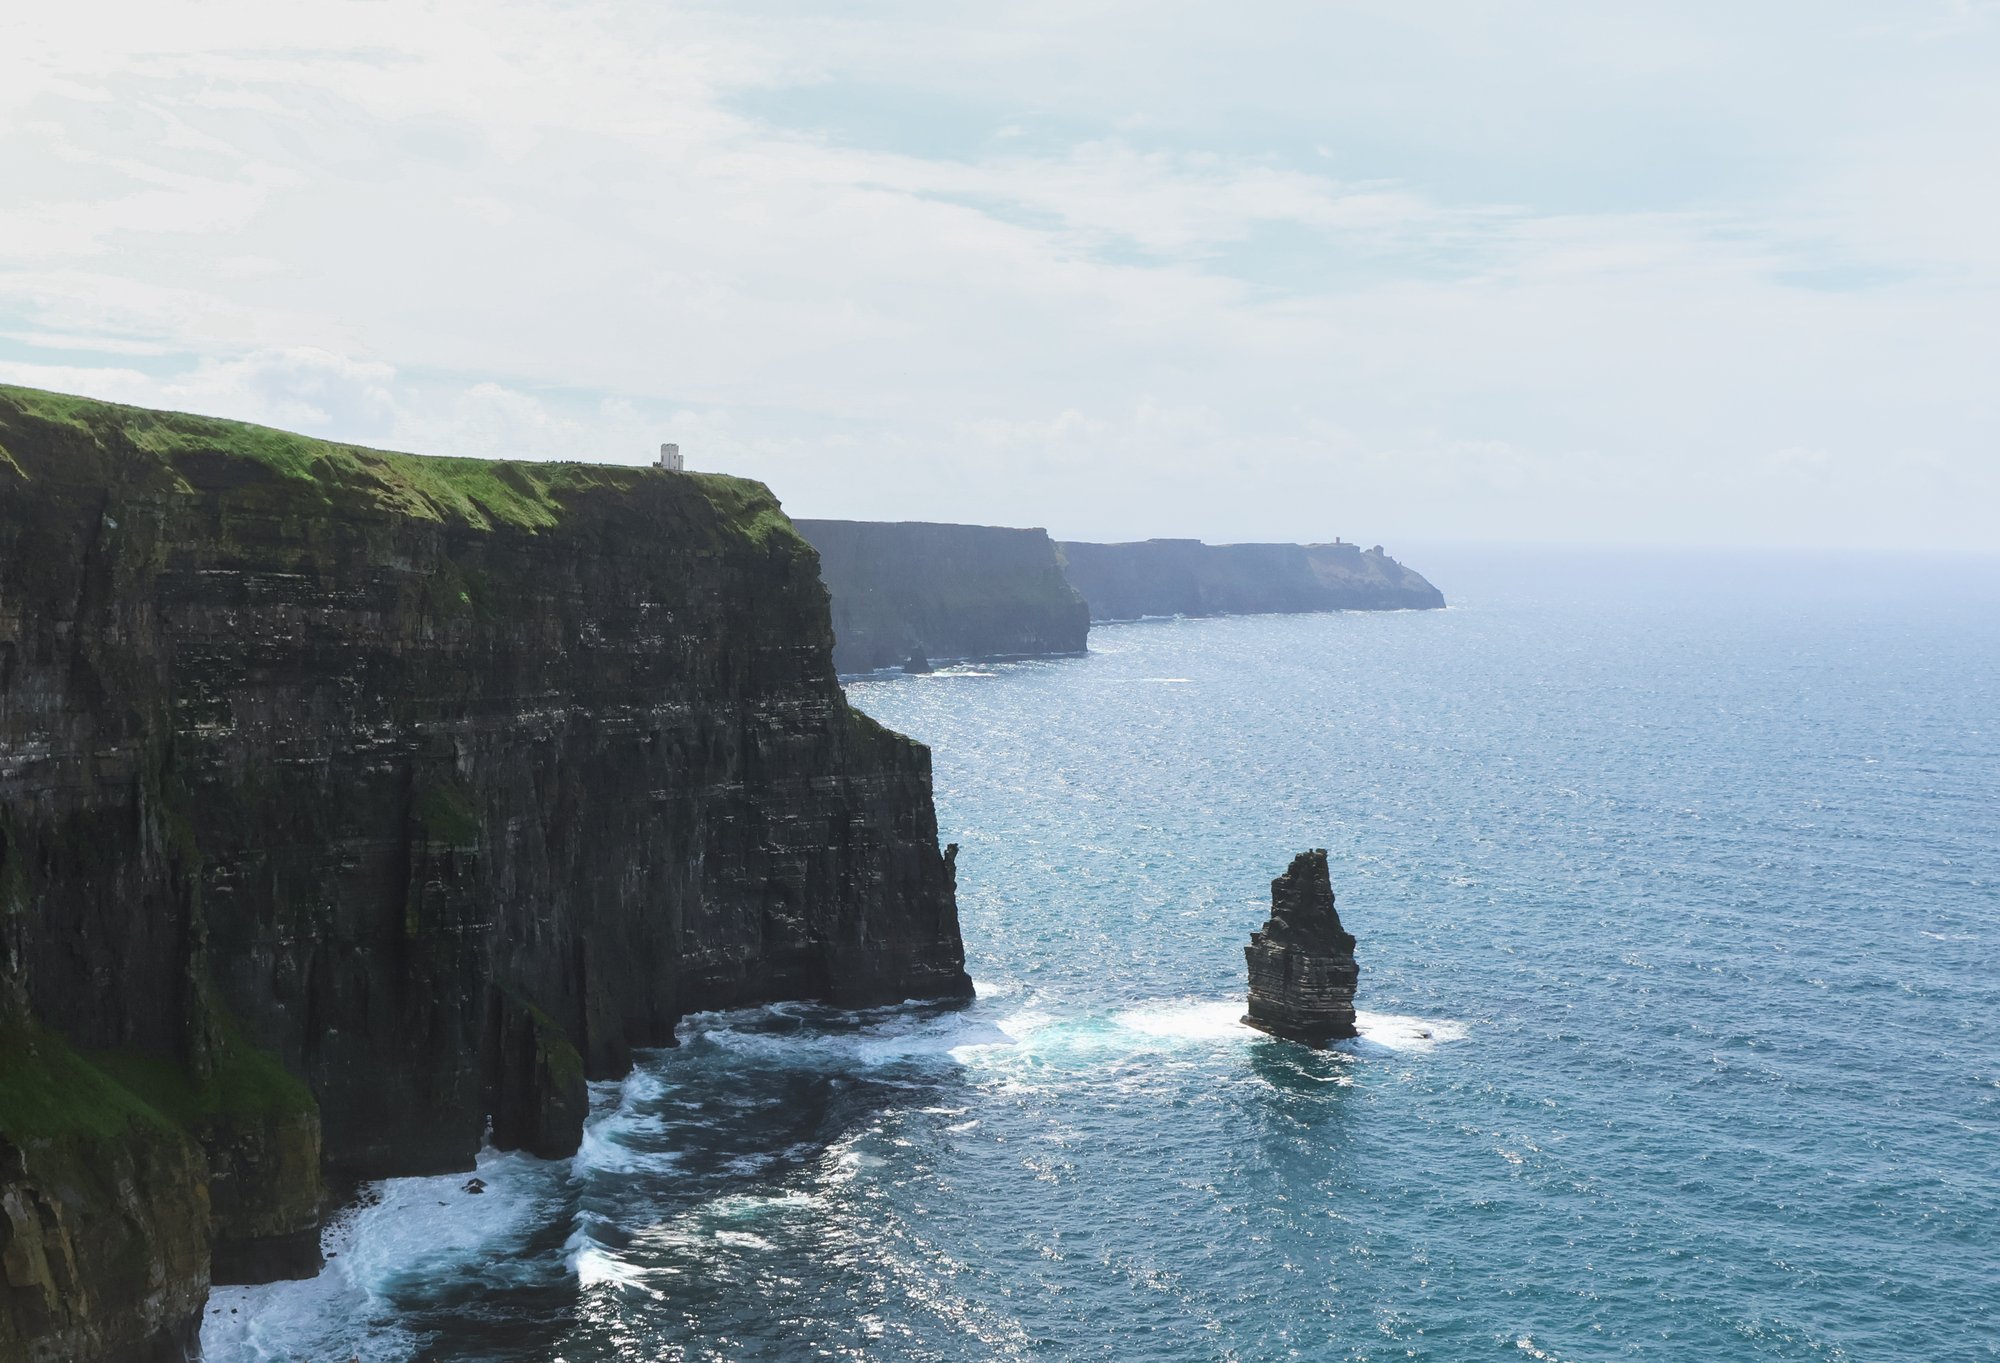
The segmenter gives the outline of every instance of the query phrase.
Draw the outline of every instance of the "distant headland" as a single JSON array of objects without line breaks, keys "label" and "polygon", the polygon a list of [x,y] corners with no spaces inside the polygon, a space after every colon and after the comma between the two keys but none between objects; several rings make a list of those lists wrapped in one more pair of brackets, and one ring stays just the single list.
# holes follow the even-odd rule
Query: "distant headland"
[{"label": "distant headland", "polygon": [[821,575],[829,594],[835,638],[834,664],[842,674],[905,666],[920,671],[932,662],[1071,654],[1085,652],[1091,613],[1086,601],[1065,578],[1054,543],[1045,530],[917,522],[878,522],[799,519],[793,525],[819,553]]},{"label": "distant headland", "polygon": [[1444,596],[1428,581],[1375,546],[1366,550],[1353,543],[1208,545],[1193,539],[1156,539],[1132,543],[1054,542],[1045,530],[921,522],[881,522],[799,519],[795,526],[819,552],[836,634],[835,664],[843,674],[898,667],[920,670],[938,662],[1064,655],[1085,652],[1090,624],[1150,617],[1443,608]]}]

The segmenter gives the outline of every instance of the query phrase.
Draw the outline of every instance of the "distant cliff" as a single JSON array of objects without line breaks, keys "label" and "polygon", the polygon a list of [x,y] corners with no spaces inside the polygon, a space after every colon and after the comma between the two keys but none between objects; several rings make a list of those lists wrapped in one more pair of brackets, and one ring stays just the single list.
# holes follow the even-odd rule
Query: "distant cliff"
[{"label": "distant cliff", "polygon": [[1446,603],[1437,588],[1381,551],[1346,543],[1206,545],[1196,540],[1159,539],[1127,544],[1053,543],[1042,530],[915,522],[893,523],[799,519],[797,529],[818,549],[836,636],[835,664],[843,674],[949,660],[1042,656],[1084,652],[1090,623],[1150,616],[1439,608]]},{"label": "distant cliff", "polygon": [[1084,652],[1090,611],[1062,575],[1053,543],[1044,530],[914,522],[868,522],[801,519],[794,524],[820,554],[821,572],[831,596],[836,666],[844,673],[907,665],[913,658],[928,662]]},{"label": "distant cliff", "polygon": [[876,725],[844,703],[815,556],[761,485],[723,477],[584,466],[425,459],[338,446],[264,429],[0,387],[0,1263],[0,1357],[36,1360],[179,1359],[190,1345],[209,1278],[312,1272],[323,1183],[469,1166],[490,1119],[497,1142],[556,1155],[575,1148],[590,1076],[619,1075],[634,1048],[665,1044],[684,1012],[798,996],[864,1004],[966,992],[951,859],[938,848],[927,749]]},{"label": "distant cliff", "polygon": [[1424,578],[1387,556],[1379,546],[1365,551],[1355,544],[1256,544],[1210,545],[1187,539],[1157,539],[1134,543],[1106,544],[1063,541],[1059,546],[1066,577],[1088,603],[1092,621],[1128,620],[1151,616],[1441,608],[1443,595]]}]

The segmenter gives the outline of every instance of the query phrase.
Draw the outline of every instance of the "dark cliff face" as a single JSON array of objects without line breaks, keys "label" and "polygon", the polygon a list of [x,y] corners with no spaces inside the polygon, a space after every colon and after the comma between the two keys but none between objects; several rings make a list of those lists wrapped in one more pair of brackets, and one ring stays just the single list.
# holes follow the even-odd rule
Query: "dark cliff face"
[{"label": "dark cliff face", "polygon": [[844,673],[907,665],[913,657],[925,662],[1079,653],[1086,649],[1090,615],[1084,601],[1064,579],[1052,541],[1044,530],[914,522],[892,523],[801,519],[795,524],[820,554],[821,570],[832,600],[836,666]]},{"label": "dark cliff face", "polygon": [[1352,543],[1207,545],[1195,540],[1157,539],[1123,544],[1064,542],[1059,546],[1067,578],[1087,600],[1093,621],[1129,620],[1150,616],[1310,612],[1346,609],[1426,609],[1443,607],[1445,598],[1429,582],[1376,548],[1365,551]]},{"label": "dark cliff face", "polygon": [[1354,938],[1345,931],[1336,910],[1325,849],[1316,849],[1296,856],[1285,874],[1272,881],[1272,914],[1245,949],[1249,980],[1248,1009],[1243,1022],[1273,1035],[1315,1046],[1356,1035],[1354,997],[1358,976]]},{"label": "dark cliff face", "polygon": [[[937,846],[927,750],[849,710],[834,673],[827,606],[812,554],[761,486],[716,476],[386,456],[264,430],[0,388],[0,1005],[57,1031],[82,1051],[168,1060],[201,1087],[221,1037],[310,1085],[327,1170],[342,1179],[465,1167],[491,1113],[498,1139],[552,1154],[574,1148],[584,1076],[621,1073],[633,1048],[668,1043],[683,1012],[800,996],[862,1004],[967,993],[950,863]],[[273,1099],[205,1145],[212,1175],[299,1163],[295,1104]],[[232,1211],[247,1234],[280,1237],[296,1231],[251,1199]]]}]

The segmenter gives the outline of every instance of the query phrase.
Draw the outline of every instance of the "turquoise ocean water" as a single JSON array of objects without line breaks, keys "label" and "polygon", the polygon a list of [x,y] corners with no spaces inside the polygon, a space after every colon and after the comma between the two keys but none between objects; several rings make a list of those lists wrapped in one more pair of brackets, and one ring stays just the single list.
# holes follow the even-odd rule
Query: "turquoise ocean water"
[{"label": "turquoise ocean water", "polygon": [[[941,827],[956,842],[975,1006],[846,1014],[800,1005],[688,1019],[682,1045],[596,1092],[593,1124],[574,1162],[488,1155],[477,1197],[457,1177],[386,1183],[332,1231],[330,1270],[315,1282],[218,1291],[204,1336],[211,1360],[1105,1359],[1110,1360],[1991,1359],[2000,1353],[2000,565],[1991,560],[1437,552],[1418,561],[1455,603],[1447,612],[1145,622],[1096,630],[1090,657],[853,681],[855,703],[934,746]],[[1344,920],[1360,941],[1363,1040],[1316,1054],[1241,1029],[1242,946],[1292,852],[1327,846]]]}]

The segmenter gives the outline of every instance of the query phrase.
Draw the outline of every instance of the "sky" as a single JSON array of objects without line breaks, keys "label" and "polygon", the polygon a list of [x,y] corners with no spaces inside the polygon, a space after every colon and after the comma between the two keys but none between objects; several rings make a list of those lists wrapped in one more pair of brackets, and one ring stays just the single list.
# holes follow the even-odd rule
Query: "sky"
[{"label": "sky", "polygon": [[357,443],[428,453],[638,463],[676,439],[691,465],[765,479],[795,515],[1045,525],[1060,538],[1409,541],[2000,550],[2000,5],[1991,0],[1494,0],[988,0],[579,4],[490,0],[78,0],[9,14],[0,83],[0,381],[256,421]]}]

